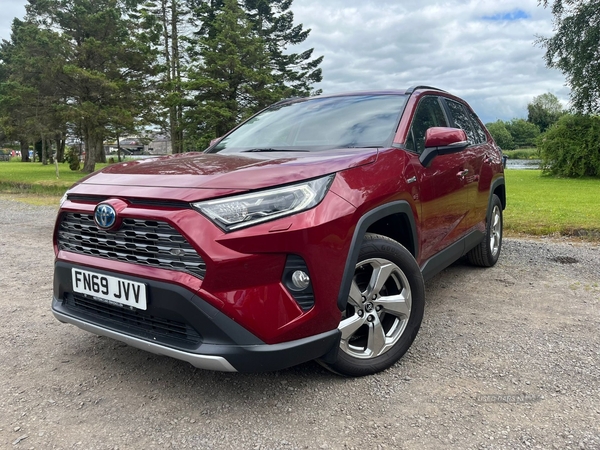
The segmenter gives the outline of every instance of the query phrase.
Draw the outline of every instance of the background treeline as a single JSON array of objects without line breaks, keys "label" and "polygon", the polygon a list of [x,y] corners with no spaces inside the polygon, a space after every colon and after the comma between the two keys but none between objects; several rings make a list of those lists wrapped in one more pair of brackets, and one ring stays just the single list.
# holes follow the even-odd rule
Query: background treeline
[{"label": "background treeline", "polygon": [[510,121],[498,121],[486,124],[486,126],[500,147],[505,150],[536,147],[537,151],[532,154],[541,160],[541,168],[546,172],[557,176],[576,177],[590,176],[595,177],[600,177],[600,117],[590,114],[574,113],[563,110],[559,100],[552,93],[546,93],[534,98],[528,106],[528,119],[514,119]]},{"label": "background treeline", "polygon": [[211,140],[223,134],[244,118],[281,98],[311,95],[313,83],[321,81],[321,57],[314,57],[312,48],[295,54],[290,48],[305,41],[310,32],[295,23],[289,0],[29,0],[25,19],[13,21],[11,39],[0,44],[0,140],[20,141],[23,161],[27,161],[29,144],[40,142],[43,162],[47,161],[50,142],[57,150],[57,160],[63,161],[67,136],[78,136],[84,141],[86,150],[84,171],[93,172],[96,161],[105,161],[103,142],[139,132],[150,127],[170,137],[173,153],[204,149]]}]

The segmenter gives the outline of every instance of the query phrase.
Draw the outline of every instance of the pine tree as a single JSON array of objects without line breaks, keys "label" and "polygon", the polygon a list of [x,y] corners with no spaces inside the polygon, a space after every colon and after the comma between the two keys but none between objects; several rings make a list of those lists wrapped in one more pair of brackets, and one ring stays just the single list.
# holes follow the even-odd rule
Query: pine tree
[{"label": "pine tree", "polygon": [[58,62],[61,68],[54,81],[61,91],[62,97],[69,100],[68,111],[71,121],[77,124],[86,144],[86,155],[83,171],[88,172],[94,171],[96,161],[106,161],[103,146],[104,139],[109,133],[109,127],[114,120],[112,116],[115,110],[130,108],[140,117],[149,106],[148,101],[151,97],[147,95],[151,90],[147,85],[153,72],[155,56],[151,49],[150,39],[141,16],[138,12],[138,0],[29,0],[27,11],[29,20],[42,29],[58,30],[66,43],[66,52]]},{"label": "pine tree", "polygon": [[222,135],[241,121],[261,108],[263,104],[268,104],[282,97],[282,90],[274,82],[269,65],[269,56],[266,50],[265,42],[254,30],[246,15],[235,0],[224,0],[223,9],[217,12],[209,30],[198,42],[197,53],[203,57],[195,69],[190,70],[188,87],[194,94],[195,107],[189,110],[186,117],[190,133],[194,137],[196,148],[203,148],[214,138]]},{"label": "pine tree", "polygon": [[312,59],[312,49],[299,53],[287,53],[288,46],[300,44],[308,37],[310,30],[304,30],[302,24],[294,26],[290,0],[246,0],[240,3],[228,0],[190,0],[192,15],[198,28],[194,39],[188,39],[187,55],[190,59],[189,87],[195,94],[186,114],[186,123],[189,137],[194,136],[194,148],[202,148],[212,139],[222,135],[246,117],[283,98],[310,95],[313,83],[321,81],[322,77],[320,66],[323,57]]},{"label": "pine tree", "polygon": [[144,3],[143,11],[154,19],[160,34],[158,47],[160,54],[161,63],[158,67],[158,81],[157,91],[161,97],[160,108],[167,112],[162,114],[159,112],[153,120],[169,135],[173,154],[183,152],[184,139],[183,134],[183,110],[184,96],[182,81],[183,62],[185,58],[182,51],[182,43],[181,29],[189,18],[189,12],[186,0],[155,0]]},{"label": "pine tree", "polygon": [[323,56],[313,58],[314,48],[308,49],[301,53],[293,53],[287,51],[290,46],[301,44],[307,39],[310,33],[310,29],[304,30],[302,23],[294,26],[294,17],[291,7],[293,0],[244,0],[247,13],[255,28],[267,44],[274,76],[276,80],[281,86],[286,88],[286,97],[305,96],[312,94],[312,84],[322,81],[322,71],[319,67],[323,60]]},{"label": "pine tree", "polygon": [[[1,73],[0,78],[0,123],[6,135],[20,142],[22,159],[27,162],[29,143],[41,141],[44,145],[49,139],[58,137],[57,148],[64,147],[65,120],[62,113],[60,92],[54,81],[60,67],[57,63],[64,51],[64,42],[59,34],[52,30],[41,30],[34,24],[15,19],[12,26],[11,40],[3,42],[0,46]],[[42,161],[46,165],[49,154],[43,144]]]}]

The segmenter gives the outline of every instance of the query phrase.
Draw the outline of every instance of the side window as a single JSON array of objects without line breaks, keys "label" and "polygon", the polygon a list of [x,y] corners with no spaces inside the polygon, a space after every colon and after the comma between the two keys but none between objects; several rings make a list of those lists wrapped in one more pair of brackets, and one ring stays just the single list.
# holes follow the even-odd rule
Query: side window
[{"label": "side window", "polygon": [[419,104],[414,115],[408,135],[405,144],[406,148],[418,153],[422,153],[425,147],[425,134],[428,128],[435,127],[447,127],[448,123],[442,107],[438,98],[434,96],[427,96],[422,99]]},{"label": "side window", "polygon": [[467,108],[467,111],[471,119],[473,127],[474,128],[477,139],[476,143],[483,143],[487,142],[487,136],[480,122],[475,114]]},{"label": "side window", "polygon": [[469,144],[476,144],[479,140],[468,116],[466,110],[463,105],[457,102],[447,99],[446,100],[446,104],[447,104],[455,126],[464,130],[467,136]]}]

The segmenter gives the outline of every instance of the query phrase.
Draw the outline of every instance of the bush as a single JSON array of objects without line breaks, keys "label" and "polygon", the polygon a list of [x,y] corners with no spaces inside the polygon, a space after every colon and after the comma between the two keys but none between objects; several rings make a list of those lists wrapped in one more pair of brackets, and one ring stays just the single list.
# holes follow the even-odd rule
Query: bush
[{"label": "bush", "polygon": [[501,119],[497,121],[492,123],[488,123],[485,125],[495,141],[501,149],[506,150],[510,150],[515,148],[515,146],[513,138],[509,131],[507,130],[506,125]]},{"label": "bush", "polygon": [[79,156],[79,150],[76,148],[72,147],[68,147],[65,153],[65,162],[69,163],[69,167],[72,171],[76,171],[79,170],[81,166]]},{"label": "bush", "polygon": [[506,128],[513,138],[514,143],[517,148],[524,147],[530,147],[535,146],[537,137],[541,134],[538,126],[523,119],[514,119],[506,123]]},{"label": "bush", "polygon": [[585,176],[600,177],[600,117],[568,114],[563,116],[543,135],[538,140],[538,146],[541,156],[541,167],[544,172],[565,177],[581,177]]}]

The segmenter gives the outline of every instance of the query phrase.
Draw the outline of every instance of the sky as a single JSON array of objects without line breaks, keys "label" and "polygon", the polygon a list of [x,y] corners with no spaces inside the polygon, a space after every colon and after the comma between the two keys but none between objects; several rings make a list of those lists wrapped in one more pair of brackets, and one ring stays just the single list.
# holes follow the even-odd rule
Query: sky
[{"label": "sky", "polygon": [[[374,89],[403,89],[416,85],[434,86],[464,98],[485,123],[493,121],[527,117],[527,104],[540,94],[551,92],[567,107],[569,94],[562,72],[545,67],[544,49],[534,43],[539,36],[552,35],[552,14],[537,4],[537,0],[321,0],[293,0],[292,8],[296,23],[312,30],[304,44],[287,49],[296,52],[313,47],[315,56],[323,56],[323,81],[314,87],[329,93]],[[9,40],[12,19],[24,17],[26,0],[0,0],[2,11],[0,18],[0,39]]]}]

